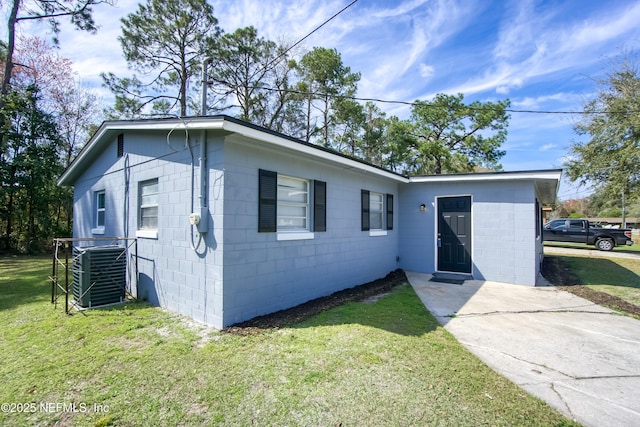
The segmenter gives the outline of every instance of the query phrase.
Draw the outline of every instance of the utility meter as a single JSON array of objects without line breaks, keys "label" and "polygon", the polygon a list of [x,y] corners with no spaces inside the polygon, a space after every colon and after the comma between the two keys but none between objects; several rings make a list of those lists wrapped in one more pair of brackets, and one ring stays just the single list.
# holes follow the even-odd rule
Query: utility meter
[{"label": "utility meter", "polygon": [[201,217],[200,214],[195,213],[191,213],[189,216],[189,223],[194,226],[197,226],[200,222]]}]

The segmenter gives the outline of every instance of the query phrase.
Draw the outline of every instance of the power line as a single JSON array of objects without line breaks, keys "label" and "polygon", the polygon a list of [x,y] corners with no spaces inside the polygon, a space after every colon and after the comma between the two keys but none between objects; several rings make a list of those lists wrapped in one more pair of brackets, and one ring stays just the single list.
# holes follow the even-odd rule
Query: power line
[{"label": "power line", "polygon": [[593,187],[588,189],[577,191],[579,190],[573,191],[568,191],[563,194],[559,195],[558,194],[558,198],[563,198],[569,196],[576,196],[588,193],[592,193],[596,190]]},{"label": "power line", "polygon": [[334,19],[339,15],[349,8],[359,0],[353,0],[353,1],[336,13],[326,20],[321,24],[315,28],[313,30],[289,47],[279,55],[270,62],[269,62],[265,68],[267,68],[284,56],[291,50],[300,44],[316,32],[321,28]]},{"label": "power line", "polygon": [[[512,113],[537,114],[554,115],[587,115],[610,114],[635,114],[640,113],[640,111],[562,111],[540,110],[533,110],[505,108],[506,109],[487,107],[485,106],[481,107],[465,106],[466,109],[477,111],[494,111]],[[356,101],[373,102],[387,104],[393,104],[411,106],[419,105],[419,102],[388,100],[377,98],[368,98],[313,92],[304,92],[291,89],[280,89],[263,86],[251,86],[252,89],[260,89],[285,93],[291,93],[308,96],[310,95],[327,99],[331,98],[350,99]],[[290,51],[345,11],[355,4],[359,0],[353,0],[343,8],[327,19],[303,37],[282,52],[272,60],[265,65],[263,69],[267,69],[273,64],[282,58]],[[239,87],[223,81],[216,80],[217,83],[221,83],[233,89]],[[422,105],[437,107],[437,106],[422,102]]]},{"label": "power line", "polygon": [[[368,98],[313,92],[304,92],[291,89],[284,89],[272,88],[264,86],[251,86],[250,89],[260,89],[285,93],[291,93],[308,96],[313,96],[320,97],[324,99],[350,99],[355,101],[374,102],[386,104],[393,104],[411,106],[419,105],[419,102],[388,100],[377,98]],[[586,115],[609,114],[635,114],[640,113],[640,111],[563,111],[514,109],[510,108],[500,109],[502,108],[464,106],[468,109],[476,111],[494,111],[512,113],[539,114],[552,115]],[[359,0],[354,0],[330,17],[303,37],[289,47],[264,66],[264,69],[268,69],[271,65],[279,60],[283,57],[290,51],[345,11],[355,4]],[[239,87],[223,81],[216,80],[217,83],[221,83],[233,89]],[[428,103],[421,102],[422,105],[437,107]]]},{"label": "power line", "polygon": [[[369,98],[316,92],[302,91],[291,89],[272,88],[267,86],[248,86],[252,89],[261,89],[269,91],[294,94],[308,96],[312,96],[318,99],[348,99],[356,101],[373,102],[388,104],[393,104],[411,106],[423,105],[429,107],[438,107],[437,105],[422,101],[418,102],[380,99],[381,98]],[[611,111],[607,110],[585,111],[562,111],[540,110],[524,110],[508,108],[503,109],[484,106],[482,107],[475,107],[465,104],[464,108],[476,111],[504,111],[510,113],[541,114],[554,115],[587,115],[610,114],[640,114],[640,111]],[[239,86],[220,80],[216,80],[216,82],[235,89]]]}]

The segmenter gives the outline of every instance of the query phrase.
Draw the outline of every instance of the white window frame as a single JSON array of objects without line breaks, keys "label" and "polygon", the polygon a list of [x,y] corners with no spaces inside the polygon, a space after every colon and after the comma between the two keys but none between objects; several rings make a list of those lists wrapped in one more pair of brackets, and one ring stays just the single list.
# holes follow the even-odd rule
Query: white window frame
[{"label": "white window frame", "polygon": [[[376,234],[376,232],[386,231],[385,228],[385,194],[380,193],[371,191],[369,193],[369,217],[370,233]],[[373,224],[376,222],[380,223],[380,227],[373,227]],[[379,217],[379,221],[374,221],[374,217]],[[379,201],[373,200],[379,197]]]},{"label": "white window frame", "polygon": [[[311,210],[311,203],[310,180],[301,178],[278,174],[277,179],[277,204],[276,227],[277,233],[309,233],[311,220],[310,214]],[[304,214],[300,216],[283,215],[283,211],[292,209],[304,209]],[[282,224],[287,221],[285,218],[303,220],[305,226],[288,225]],[[304,195],[304,201],[294,200],[298,197],[287,198],[287,191],[296,196]],[[288,182],[302,184],[300,189],[285,184]],[[287,240],[285,237],[279,240]]]},{"label": "white window frame", "polygon": [[[95,212],[94,223],[95,227],[91,229],[92,234],[105,234],[106,208],[106,194],[105,190],[94,191],[94,202]],[[101,208],[100,200],[102,197],[102,206]],[[99,220],[102,218],[102,221]]]},{"label": "white window frame", "polygon": [[[139,182],[138,187],[138,229],[136,233],[136,237],[151,238],[157,238],[158,223],[159,217],[158,201],[157,199],[159,195],[159,182],[157,178],[152,179]],[[156,209],[156,224],[155,228],[146,226],[143,225],[143,214],[145,211],[154,208]],[[150,192],[143,194],[145,189],[155,186],[155,192]],[[152,197],[149,196],[155,196],[155,202],[144,201]],[[152,219],[152,216],[147,217]]]}]

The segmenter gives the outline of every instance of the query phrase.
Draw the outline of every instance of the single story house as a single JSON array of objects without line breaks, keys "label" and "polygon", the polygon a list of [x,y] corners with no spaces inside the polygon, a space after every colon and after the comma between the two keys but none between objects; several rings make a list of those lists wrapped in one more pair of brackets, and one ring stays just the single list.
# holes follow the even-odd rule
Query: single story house
[{"label": "single story house", "polygon": [[74,186],[74,237],[137,237],[138,297],[219,328],[264,314],[291,307],[317,297],[374,280],[398,268],[420,272],[459,272],[479,279],[535,286],[542,259],[541,204],[554,202],[562,170],[486,173],[407,177],[246,122],[222,115],[202,117],[104,122],[61,177],[58,185]]}]

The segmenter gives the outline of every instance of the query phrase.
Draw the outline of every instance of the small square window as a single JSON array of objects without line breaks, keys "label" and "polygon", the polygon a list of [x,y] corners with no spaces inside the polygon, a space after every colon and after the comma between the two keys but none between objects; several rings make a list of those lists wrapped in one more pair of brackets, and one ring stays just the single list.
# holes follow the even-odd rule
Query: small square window
[{"label": "small square window", "polygon": [[93,216],[91,232],[93,234],[105,234],[106,201],[105,190],[101,190],[93,193]]},{"label": "small square window", "polygon": [[382,236],[387,235],[387,230],[393,230],[393,195],[374,192],[363,189],[361,191],[361,231],[370,231],[370,235]]},{"label": "small square window", "polygon": [[105,224],[105,191],[99,191],[95,193],[95,203],[96,209],[95,224],[95,228],[104,228]]}]

